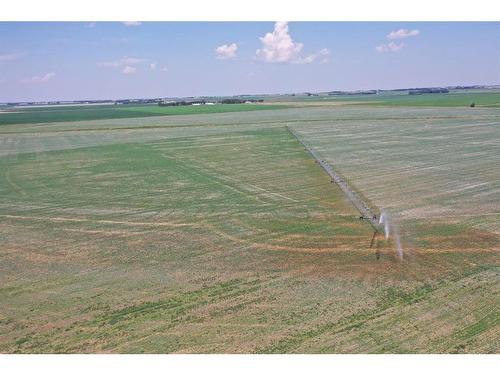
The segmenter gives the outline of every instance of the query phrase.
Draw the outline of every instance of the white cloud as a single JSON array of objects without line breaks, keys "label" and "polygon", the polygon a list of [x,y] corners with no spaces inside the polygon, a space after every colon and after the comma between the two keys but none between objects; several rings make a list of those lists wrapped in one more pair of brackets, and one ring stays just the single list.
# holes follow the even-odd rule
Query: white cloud
[{"label": "white cloud", "polygon": [[126,22],[121,22],[126,26],[137,26],[141,25],[141,22],[135,21],[124,21]]},{"label": "white cloud", "polygon": [[404,47],[404,43],[402,42],[398,44],[393,42],[391,42],[387,44],[383,44],[375,47],[376,51],[381,53],[388,52],[396,52],[400,50]]},{"label": "white cloud", "polygon": [[[392,40],[402,39],[419,35],[420,31],[416,29],[412,30],[406,29],[398,29],[400,30],[391,31],[386,37],[387,39]],[[387,44],[382,44],[375,47],[376,51],[381,53],[390,52],[396,52],[402,49],[405,45],[403,42],[397,43],[391,41]]]},{"label": "white cloud", "polygon": [[319,63],[322,64],[328,63],[330,59],[329,57],[331,53],[327,48],[323,48],[323,49],[316,53],[309,55],[304,58],[299,58],[292,62],[299,64],[305,64],[312,63],[318,60],[319,58]]},{"label": "white cloud", "polygon": [[307,56],[303,58],[298,58],[297,60],[293,61],[293,63],[300,64],[307,64],[311,63],[315,61],[316,57],[313,53],[312,55]]},{"label": "white cloud", "polygon": [[155,71],[159,70],[160,71],[164,72],[168,71],[167,66],[162,66],[161,68],[157,62],[153,62],[149,64],[149,66],[150,70]]},{"label": "white cloud", "polygon": [[272,33],[270,32],[266,33],[265,36],[259,38],[262,44],[262,48],[256,50],[256,54],[257,58],[263,61],[272,63],[277,62],[286,63],[297,59],[303,47],[302,43],[295,42],[290,36],[287,22],[276,22]]},{"label": "white cloud", "polygon": [[322,48],[324,49],[320,50],[319,54],[322,58],[320,62],[320,64],[324,64],[329,62],[330,60],[331,51],[326,48]]},{"label": "white cloud", "polygon": [[394,39],[401,39],[405,38],[419,35],[420,31],[418,30],[416,30],[400,29],[396,31],[392,31],[387,35],[387,39],[393,40]]},{"label": "white cloud", "polygon": [[10,54],[6,54],[0,55],[0,62],[7,61],[12,61],[16,60],[22,56],[22,54],[20,53],[8,53]]},{"label": "white cloud", "polygon": [[135,67],[127,66],[126,65],[122,71],[123,74],[128,75],[133,74],[138,70]]},{"label": "white cloud", "polygon": [[28,79],[24,79],[20,82],[25,83],[43,83],[47,82],[52,79],[55,75],[55,73],[54,72],[50,72],[43,75],[36,75]]},{"label": "white cloud", "polygon": [[266,33],[264,36],[259,38],[262,44],[261,48],[256,50],[256,57],[260,60],[271,63],[282,63],[305,64],[309,64],[318,61],[321,63],[327,63],[329,60],[330,51],[325,48],[317,52],[304,57],[301,56],[301,52],[304,46],[302,43],[296,42],[294,41],[289,33],[288,22],[276,22],[274,26],[273,32]]},{"label": "white cloud", "polygon": [[143,63],[145,60],[141,58],[129,57],[124,57],[122,58],[117,60],[100,62],[98,64],[99,66],[110,67],[120,67],[128,65],[135,65]]},{"label": "white cloud", "polygon": [[215,49],[216,57],[218,59],[230,59],[236,57],[236,52],[238,48],[237,44],[235,43],[231,43],[233,44],[226,44],[219,46]]}]

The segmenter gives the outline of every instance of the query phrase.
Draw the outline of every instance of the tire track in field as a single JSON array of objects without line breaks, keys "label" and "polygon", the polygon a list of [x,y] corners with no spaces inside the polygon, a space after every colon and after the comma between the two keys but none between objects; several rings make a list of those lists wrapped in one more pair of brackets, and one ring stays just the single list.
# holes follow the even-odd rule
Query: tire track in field
[{"label": "tire track in field", "polygon": [[[221,173],[215,174],[207,172],[204,173],[208,168],[203,169],[194,165],[192,162],[189,166],[180,159],[164,154],[162,156],[168,159],[173,160],[178,163],[181,168],[195,173],[199,176],[207,179],[217,184],[246,197],[255,200],[260,203],[266,205],[270,203],[260,199],[259,194],[251,189],[257,189],[265,192],[264,196],[275,195],[282,199],[286,199],[295,202],[300,203],[300,202],[291,198],[267,191],[267,190],[248,183],[244,183],[239,180],[230,177]],[[228,182],[237,182],[236,187]]]},{"label": "tire track in field", "polygon": [[[270,244],[270,243],[255,241],[232,235],[208,223],[203,225],[213,233],[221,237],[244,246],[264,250],[285,251],[307,253],[313,253],[320,254],[318,253],[345,252],[352,252],[352,247],[344,245],[333,247],[297,247],[282,245]],[[336,239],[352,239],[352,237],[338,235],[340,236],[335,236]],[[368,249],[358,249],[357,251],[361,253],[364,252],[369,253],[372,251]]]},{"label": "tire track in field", "polygon": [[116,224],[129,226],[152,227],[202,227],[202,225],[194,223],[170,222],[132,222],[128,221],[106,220],[101,220],[77,218],[57,217],[26,216],[22,215],[16,215],[0,214],[0,217],[8,218],[12,219],[29,220],[41,221],[64,222],[80,222],[85,223],[108,224]]}]

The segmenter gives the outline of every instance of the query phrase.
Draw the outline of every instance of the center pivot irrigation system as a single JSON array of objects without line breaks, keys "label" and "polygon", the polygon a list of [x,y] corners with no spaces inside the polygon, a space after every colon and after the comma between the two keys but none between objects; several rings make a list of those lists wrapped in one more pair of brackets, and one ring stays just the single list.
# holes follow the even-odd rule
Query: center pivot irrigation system
[{"label": "center pivot irrigation system", "polygon": [[326,172],[331,178],[331,182],[337,184],[349,200],[361,214],[360,219],[367,220],[375,230],[374,236],[372,240],[371,247],[376,234],[385,232],[385,235],[388,236],[388,231],[386,231],[383,224],[380,220],[378,214],[366,204],[362,197],[359,196],[339,174],[335,172],[331,166],[323,160],[321,158],[317,152],[310,147],[297,135],[293,129],[286,125],[286,127],[291,134],[301,143],[307,152],[309,152],[316,161]]},{"label": "center pivot irrigation system", "polygon": [[[398,255],[401,261],[403,258],[403,249],[398,229],[394,225],[387,212],[382,211],[378,216],[375,210],[371,209],[361,196],[356,193],[342,177],[337,173],[333,169],[329,164],[322,160],[318,153],[302,141],[298,136],[293,129],[286,125],[289,132],[302,144],[305,149],[326,172],[331,178],[331,182],[337,184],[349,200],[361,214],[360,219],[368,221],[375,230],[370,243],[370,248],[374,247],[375,239],[380,234],[384,234],[386,241],[391,235],[395,241]],[[379,260],[380,254],[377,248],[376,256]]]}]

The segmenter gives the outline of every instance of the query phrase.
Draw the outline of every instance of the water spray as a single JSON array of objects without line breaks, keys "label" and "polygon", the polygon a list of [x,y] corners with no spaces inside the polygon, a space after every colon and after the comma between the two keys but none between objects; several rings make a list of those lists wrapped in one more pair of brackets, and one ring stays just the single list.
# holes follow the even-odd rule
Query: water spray
[{"label": "water spray", "polygon": [[394,224],[394,223],[388,212],[384,210],[382,210],[379,220],[379,226],[383,226],[385,238],[387,241],[391,235],[394,239],[396,245],[396,249],[400,260],[403,260],[403,249],[398,229]]},{"label": "water spray", "polygon": [[384,211],[382,211],[379,221],[379,225],[383,225],[384,229],[385,238],[386,240],[388,239],[390,234],[389,219],[387,213]]}]

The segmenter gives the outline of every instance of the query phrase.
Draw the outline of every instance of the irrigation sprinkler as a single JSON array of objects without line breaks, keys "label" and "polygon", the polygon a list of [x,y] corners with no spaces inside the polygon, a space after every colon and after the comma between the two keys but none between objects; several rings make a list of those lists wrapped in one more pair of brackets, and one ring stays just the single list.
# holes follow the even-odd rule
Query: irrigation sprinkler
[{"label": "irrigation sprinkler", "polygon": [[[331,178],[331,182],[338,185],[348,199],[359,212],[361,214],[360,219],[368,221],[374,230],[374,234],[370,243],[370,248],[372,248],[377,235],[383,233],[387,241],[391,235],[395,240],[397,249],[400,260],[403,256],[403,251],[399,234],[395,228],[389,214],[382,209],[379,215],[367,204],[363,198],[359,196],[339,174],[324,160],[320,156],[315,150],[310,147],[296,134],[294,130],[289,127],[287,122],[286,127],[288,130],[314,159],[316,163],[320,165]],[[381,257],[377,249],[377,260]]]}]

